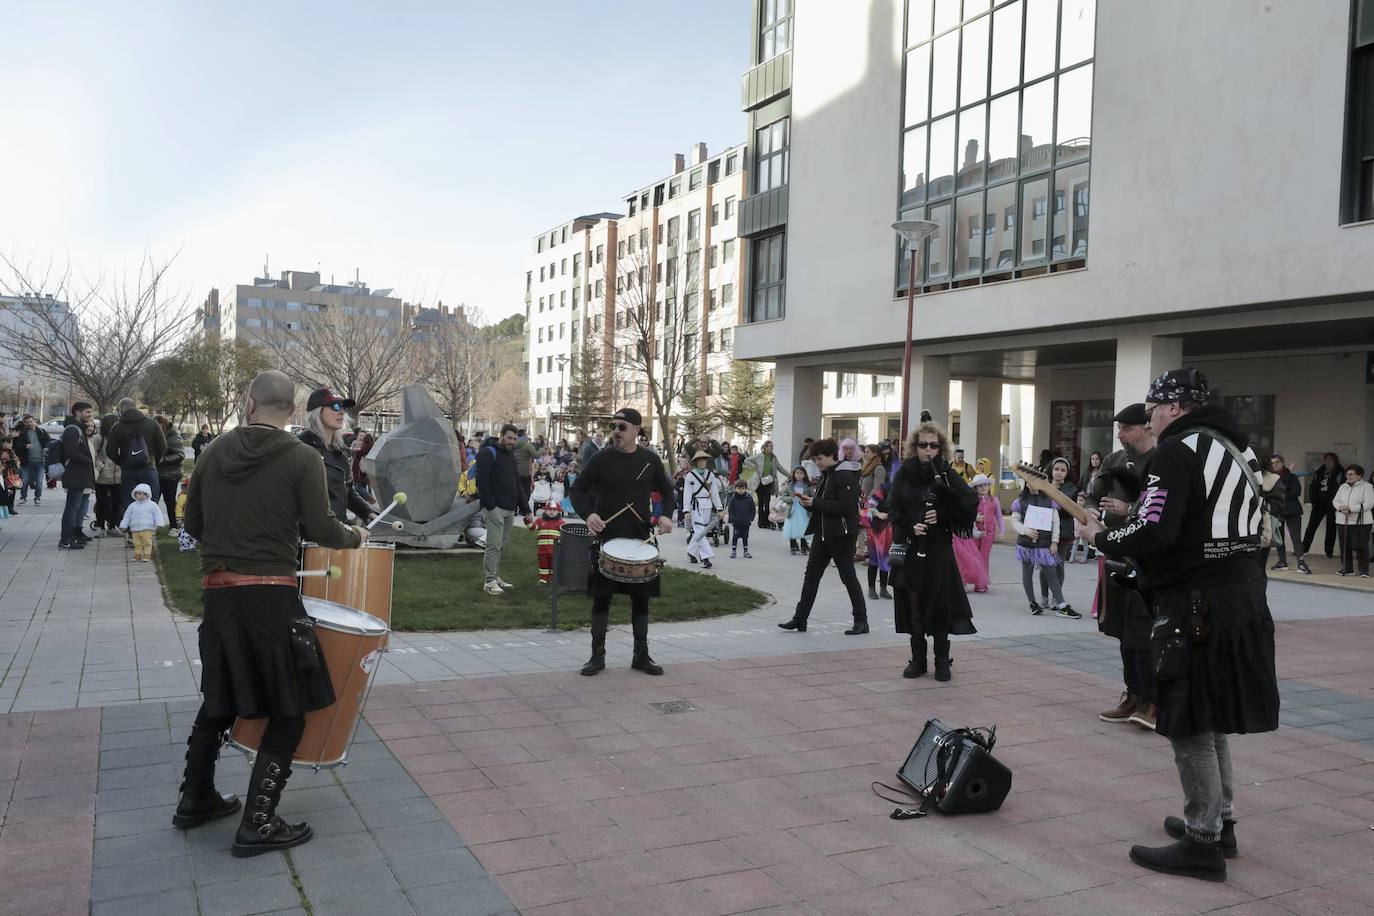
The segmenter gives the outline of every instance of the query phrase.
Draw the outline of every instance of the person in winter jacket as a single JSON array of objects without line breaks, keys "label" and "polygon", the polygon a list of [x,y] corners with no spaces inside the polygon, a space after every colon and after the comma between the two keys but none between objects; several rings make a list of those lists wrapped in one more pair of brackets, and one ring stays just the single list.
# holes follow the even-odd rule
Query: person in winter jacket
[{"label": "person in winter jacket", "polygon": [[777,625],[783,629],[804,632],[818,590],[820,579],[828,565],[833,562],[849,595],[854,623],[845,635],[861,635],[870,632],[862,588],[854,569],[854,559],[857,539],[861,532],[859,521],[859,463],[853,460],[841,461],[839,444],[833,439],[823,439],[811,444],[808,460],[813,461],[821,474],[813,496],[800,495],[795,497],[811,514],[805,533],[814,536],[807,562],[802,592],[792,618]]},{"label": "person in winter jacket", "polygon": [[[865,500],[860,515],[860,523],[865,532],[868,574],[868,598],[875,600],[893,598],[888,588],[891,569],[889,562],[889,553],[893,536],[888,514],[881,509],[886,496],[884,488],[880,487],[873,490]],[[881,591],[875,590],[875,585],[880,585]]]},{"label": "person in winter jacket", "polygon": [[1307,501],[1312,505],[1312,511],[1302,541],[1304,555],[1310,551],[1317,527],[1324,521],[1326,525],[1324,536],[1325,555],[1332,559],[1336,540],[1336,533],[1339,522],[1333,512],[1333,500],[1335,492],[1348,479],[1336,453],[1328,452],[1323,455],[1323,463],[1313,471],[1308,487]]},{"label": "person in winter jacket", "polygon": [[133,501],[126,509],[119,526],[131,534],[134,545],[134,561],[139,562],[147,562],[151,560],[154,535],[161,522],[157,504],[151,500],[151,490],[147,484],[136,484],[133,490]]},{"label": "person in winter jacket", "polygon": [[1292,549],[1299,573],[1311,575],[1311,570],[1306,562],[1301,533],[1302,523],[1302,490],[1301,483],[1288,467],[1282,455],[1274,454],[1271,459],[1271,470],[1279,479],[1284,499],[1282,513],[1282,524],[1275,527],[1273,534],[1273,545],[1278,551],[1278,562],[1271,568],[1276,571],[1288,570],[1285,551],[1285,530],[1291,541]]},{"label": "person in winter jacket", "polygon": [[874,445],[869,445],[864,447],[860,473],[861,485],[861,494],[865,500],[876,490],[881,489],[886,491],[887,487],[888,474],[887,469],[882,462],[878,447]]},{"label": "person in winter jacket", "polygon": [[14,451],[20,461],[22,482],[19,494],[19,506],[27,501],[28,491],[32,487],[34,504],[40,506],[45,482],[46,460],[46,450],[51,441],[48,433],[38,426],[34,417],[26,415],[14,433],[13,440]]},{"label": "person in winter jacket", "polygon": [[1364,479],[1365,474],[1363,466],[1353,463],[1344,469],[1346,480],[1334,494],[1332,502],[1333,512],[1339,532],[1341,549],[1341,568],[1337,575],[1346,576],[1355,574],[1354,562],[1358,562],[1360,578],[1369,578],[1370,566],[1369,546],[1371,527],[1374,522],[1374,485]]},{"label": "person in winter jacket", "polygon": [[313,391],[308,398],[305,428],[297,437],[318,452],[324,463],[331,509],[340,523],[346,523],[347,511],[351,511],[366,524],[377,512],[352,486],[352,466],[350,453],[342,435],[347,410],[355,406],[355,401],[336,395],[328,386]]},{"label": "person in winter jacket", "polygon": [[185,460],[183,439],[180,433],[166,416],[158,415],[155,420],[163,431],[166,443],[166,449],[163,456],[157,463],[157,468],[161,497],[167,509],[170,528],[175,530],[178,526],[176,504],[178,487],[182,474],[182,466]]},{"label": "person in winter jacket", "polygon": [[735,559],[738,546],[742,543],[744,559],[752,558],[749,548],[749,530],[754,520],[756,509],[754,497],[749,493],[747,481],[737,480],[734,485],[734,491],[728,502],[727,511],[729,522],[733,530],[730,556]]},{"label": "person in winter jacket", "polygon": [[133,487],[140,483],[148,484],[154,502],[158,497],[160,487],[157,466],[166,451],[165,437],[159,424],[139,411],[133,398],[123,398],[118,405],[119,418],[112,428],[105,442],[106,453],[121,470],[120,501],[116,514],[122,515],[132,497]]},{"label": "person in winter jacket", "polygon": [[772,500],[791,473],[775,453],[773,441],[767,440],[762,443],[759,453],[749,456],[745,461],[746,468],[752,469],[753,473],[750,478],[750,486],[754,488],[757,505],[759,528],[770,529],[775,527],[769,518]]},{"label": "person in winter jacket", "polygon": [[82,532],[89,492],[95,486],[95,469],[94,456],[85,430],[92,413],[92,405],[80,401],[72,404],[72,413],[67,417],[61,440],[62,462],[65,468],[60,479],[66,493],[59,547],[63,549],[81,549],[90,538]]},{"label": "person in winter jacket", "polygon": [[[1041,606],[1049,607],[1049,590],[1048,579],[1052,576],[1057,577],[1062,595],[1066,572],[1066,567],[1073,549],[1075,535],[1074,516],[1056,504],[1055,508],[1058,514],[1058,547],[1054,554],[1055,564],[1054,568],[1042,567],[1040,573]],[[1071,468],[1067,458],[1056,457],[1051,460],[1049,471],[1053,483],[1069,500],[1077,500],[1079,493],[1077,485],[1069,480]],[[1060,613],[1059,616],[1077,619],[1082,616],[1074,611],[1070,613]]]},{"label": "person in winter jacket", "polygon": [[475,464],[475,478],[483,512],[486,535],[483,564],[484,574],[484,591],[489,595],[498,595],[515,586],[500,578],[499,574],[504,548],[509,539],[516,512],[522,512],[522,494],[513,450],[517,441],[517,429],[512,423],[502,427],[500,438],[488,437],[479,450]]},{"label": "person in winter jacket", "polygon": [[97,435],[92,438],[95,456],[95,518],[94,527],[100,537],[116,534],[118,518],[116,512],[119,500],[120,468],[106,453],[105,445],[118,416],[112,413],[101,418]]}]

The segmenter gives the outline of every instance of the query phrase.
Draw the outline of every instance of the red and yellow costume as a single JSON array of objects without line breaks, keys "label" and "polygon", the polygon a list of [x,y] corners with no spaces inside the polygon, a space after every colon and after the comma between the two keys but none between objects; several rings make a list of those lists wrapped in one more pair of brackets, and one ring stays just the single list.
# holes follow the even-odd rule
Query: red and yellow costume
[{"label": "red and yellow costume", "polygon": [[559,539],[564,521],[561,515],[561,510],[557,502],[549,501],[544,507],[543,511],[532,526],[536,534],[537,557],[539,566],[539,582],[546,585],[551,581],[553,570],[554,552]]}]

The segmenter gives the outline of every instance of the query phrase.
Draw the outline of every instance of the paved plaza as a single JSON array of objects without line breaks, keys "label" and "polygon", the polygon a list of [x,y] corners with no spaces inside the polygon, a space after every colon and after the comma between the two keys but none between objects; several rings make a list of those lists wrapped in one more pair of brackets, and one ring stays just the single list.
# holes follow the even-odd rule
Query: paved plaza
[{"label": "paved plaza", "polygon": [[[716,573],[768,591],[776,604],[742,616],[654,627],[654,655],[669,671],[657,679],[629,671],[629,633],[614,632],[604,675],[584,679],[575,672],[588,653],[586,632],[501,631],[395,635],[347,768],[293,776],[281,813],[313,823],[317,839],[290,852],[237,861],[228,854],[235,818],[183,833],[169,826],[188,724],[196,706],[195,624],[167,611],[151,564],[131,564],[119,540],[98,540],[81,553],[56,550],[57,501],[6,521],[0,546],[0,913],[909,913],[1374,913],[1374,720],[1374,602],[1366,591],[1271,581],[1284,725],[1274,733],[1235,740],[1239,856],[1223,885],[1171,878],[1136,868],[1125,856],[1131,843],[1165,841],[1159,823],[1181,805],[1168,743],[1141,729],[1098,721],[1120,692],[1116,643],[1097,634],[1093,622],[1029,616],[1009,550],[994,554],[992,594],[973,596],[979,637],[956,640],[953,682],[900,678],[907,651],[882,603],[870,610],[873,634],[847,638],[848,604],[831,572],[808,634],[778,632],[798,594],[802,566],[776,534],[755,532],[753,561],[720,559]],[[869,783],[890,782],[927,717],[963,725],[998,725],[998,756],[1014,770],[1014,790],[998,813],[894,822]],[[220,788],[241,794],[248,770],[241,755],[225,753]],[[1090,567],[1069,568],[1068,598],[1088,610]]]}]

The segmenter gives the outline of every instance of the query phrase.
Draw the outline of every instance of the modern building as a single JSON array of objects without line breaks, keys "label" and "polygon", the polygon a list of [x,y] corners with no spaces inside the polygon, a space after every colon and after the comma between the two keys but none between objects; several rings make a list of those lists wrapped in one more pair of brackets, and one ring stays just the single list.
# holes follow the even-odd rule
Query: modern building
[{"label": "modern building", "polygon": [[[532,432],[556,431],[583,342],[591,339],[600,350],[608,400],[617,405],[631,404],[641,411],[647,427],[656,422],[657,410],[649,387],[648,370],[676,390],[689,372],[706,397],[718,397],[731,360],[734,328],[741,316],[739,289],[743,255],[735,234],[735,212],[745,188],[746,147],[737,145],[710,156],[705,143],[696,143],[689,157],[675,154],[670,174],[625,196],[623,214],[607,212],[581,217],[537,235],[525,276]],[[652,362],[632,352],[651,342]]]},{"label": "modern building", "polygon": [[[1374,446],[1374,79],[1374,1],[1267,4],[1238,0],[1096,3],[1091,0],[795,0],[754,0],[752,65],[742,80],[755,176],[739,206],[738,232],[749,248],[736,356],[777,362],[775,437],[785,460],[821,425],[826,372],[864,378],[901,375],[907,313],[908,255],[889,226],[899,218],[935,221],[938,233],[917,249],[911,400],[941,418],[960,408],[960,438],[969,453],[985,454],[1002,435],[1006,386],[1034,386],[1031,443],[1076,457],[1110,444],[1112,411],[1142,398],[1154,374],[1181,365],[1197,366],[1220,389],[1261,452],[1275,449],[1309,468],[1326,449],[1368,464]],[[963,381],[958,404],[949,402],[950,381]]]},{"label": "modern building", "polygon": [[402,300],[391,295],[392,289],[373,290],[358,279],[345,284],[323,283],[319,272],[284,270],[277,279],[266,277],[255,278],[252,285],[237,284],[232,300],[218,303],[221,332],[230,337],[239,337],[278,350],[291,349],[296,343],[288,332],[307,329],[312,320],[320,320],[335,310],[344,315],[376,318],[376,333],[384,335],[406,333],[411,316]]},{"label": "modern building", "polygon": [[[0,350],[0,410],[8,413],[31,414],[41,421],[65,415],[73,392],[68,384],[47,377],[36,362],[18,356],[7,347]],[[69,303],[47,294],[28,296],[0,295],[0,340],[16,341],[21,337],[39,333],[49,319],[39,319],[33,312],[42,311],[60,324],[74,328]]]}]

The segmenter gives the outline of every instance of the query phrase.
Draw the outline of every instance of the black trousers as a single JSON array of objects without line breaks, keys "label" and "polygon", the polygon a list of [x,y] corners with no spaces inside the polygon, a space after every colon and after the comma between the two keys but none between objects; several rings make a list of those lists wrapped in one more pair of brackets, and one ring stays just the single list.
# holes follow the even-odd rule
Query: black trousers
[{"label": "black trousers", "polygon": [[824,540],[818,537],[813,540],[808,556],[802,592],[794,617],[799,620],[808,619],[817,594],[820,580],[827,566],[833,561],[850,597],[853,616],[856,621],[867,621],[866,606],[862,588],[854,568],[854,558],[857,535],[840,539]]},{"label": "black trousers", "polygon": [[758,526],[762,529],[772,527],[768,517],[770,502],[776,490],[774,482],[767,484],[760,484],[756,492],[758,515]]},{"label": "black trousers", "polygon": [[170,526],[177,527],[176,500],[177,496],[176,492],[180,482],[180,477],[159,477],[159,485],[161,492],[161,496],[165,504]]},{"label": "black trousers", "polygon": [[1122,646],[1120,650],[1123,666],[1123,679],[1126,692],[1143,702],[1152,703],[1156,702],[1155,680],[1153,654],[1150,649],[1136,650]]},{"label": "black trousers", "polygon": [[122,517],[117,517],[115,513],[119,497],[119,484],[96,484],[95,485],[95,511],[96,515],[95,524],[97,528],[112,530],[116,528]]},{"label": "black trousers", "polygon": [[1314,502],[1302,541],[1304,554],[1310,551],[1318,525],[1325,521],[1324,540],[1325,553],[1329,556],[1333,555],[1337,539],[1337,526],[1335,522],[1335,512],[1332,503],[1320,503]]},{"label": "black trousers", "polygon": [[[593,641],[593,654],[604,654],[605,637],[608,629],[610,603],[613,595],[606,594],[592,596],[591,625]],[[645,594],[631,594],[631,621],[636,651],[647,647],[647,635],[649,608],[649,596]]]},{"label": "black trousers", "polygon": [[[260,742],[259,751],[289,759],[293,756],[303,735],[305,721],[303,716],[287,717],[276,716],[269,719]],[[207,715],[203,704],[192,728],[211,731],[217,734],[222,734],[232,728],[236,717],[218,717]]]}]

